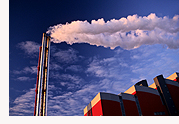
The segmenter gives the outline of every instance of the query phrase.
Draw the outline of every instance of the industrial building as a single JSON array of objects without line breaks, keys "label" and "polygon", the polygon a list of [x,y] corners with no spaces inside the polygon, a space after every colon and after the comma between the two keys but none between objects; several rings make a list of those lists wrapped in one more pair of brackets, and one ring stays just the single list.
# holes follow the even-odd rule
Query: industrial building
[{"label": "industrial building", "polygon": [[179,114],[179,73],[175,72],[175,73],[166,78],[163,77],[163,75],[156,76],[154,79],[154,83],[149,86],[148,85],[146,80],[141,80],[143,81],[138,82],[123,93],[117,94],[119,95],[109,93],[101,92],[98,93],[94,98],[84,109],[84,116],[178,116]]}]

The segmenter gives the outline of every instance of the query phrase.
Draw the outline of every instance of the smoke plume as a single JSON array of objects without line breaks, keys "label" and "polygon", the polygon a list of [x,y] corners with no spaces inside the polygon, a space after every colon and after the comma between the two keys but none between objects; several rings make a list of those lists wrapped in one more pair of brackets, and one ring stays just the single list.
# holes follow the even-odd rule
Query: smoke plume
[{"label": "smoke plume", "polygon": [[148,45],[157,44],[161,44],[165,45],[169,48],[174,49],[178,49],[179,47],[179,15],[175,15],[171,20],[170,18],[165,16],[163,17],[158,17],[153,13],[149,14],[151,15],[140,17],[142,16],[134,15],[130,15],[126,18],[120,18],[119,20],[113,19],[109,21],[105,22],[103,18],[97,20],[92,20],[91,23],[90,23],[86,21],[74,21],[70,23],[62,24],[60,24],[50,27],[48,31],[47,31],[51,36],[51,41],[55,43],[60,43],[65,41],[65,42],[69,44],[78,43],[88,43],[92,45],[100,46],[109,47],[113,49],[118,46],[119,46],[125,49],[133,49],[145,44]]}]

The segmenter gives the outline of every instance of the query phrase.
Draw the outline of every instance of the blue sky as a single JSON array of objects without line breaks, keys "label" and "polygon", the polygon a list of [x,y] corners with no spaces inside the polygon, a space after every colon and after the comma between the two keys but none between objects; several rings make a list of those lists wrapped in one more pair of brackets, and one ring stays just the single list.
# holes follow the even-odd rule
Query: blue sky
[{"label": "blue sky", "polygon": [[[112,49],[108,46],[102,45],[96,46],[97,39],[94,44],[83,41],[83,38],[77,32],[76,35],[80,41],[82,38],[82,43],[74,43],[71,45],[66,42],[59,41],[57,32],[53,38],[60,43],[51,42],[50,73],[48,97],[48,116],[83,116],[83,110],[88,103],[93,99],[98,92],[105,92],[117,94],[126,90],[131,86],[143,79],[147,79],[149,85],[153,83],[153,78],[158,75],[163,74],[165,78],[175,72],[179,72],[179,48],[179,42],[178,44],[179,33],[178,29],[179,25],[179,19],[173,29],[169,22],[174,16],[179,15],[179,1],[175,0],[140,0],[136,1],[132,0],[115,0],[111,1],[79,0],[75,1],[71,0],[53,0],[49,1],[45,0],[41,1],[25,0],[10,0],[9,3],[9,116],[32,116],[33,114],[35,97],[35,89],[37,73],[37,66],[39,51],[39,46],[41,46],[42,33],[46,32],[53,26],[60,24],[66,27],[66,23],[71,24],[72,21],[76,22],[78,20],[82,22],[86,20],[90,23],[92,20],[96,20],[103,18],[105,23],[113,19],[119,20],[136,14],[136,19],[146,16],[147,18],[152,12],[158,18],[164,18],[165,15],[168,21],[161,21],[161,25],[157,26],[161,29],[152,30],[145,29],[147,36],[151,36],[153,30],[156,33],[155,38],[157,34],[156,30],[161,33],[164,40],[159,39],[153,40],[141,40],[141,44],[136,40],[133,46],[130,37],[128,37],[128,43],[121,44]],[[129,30],[128,32],[124,32],[126,36],[131,36],[133,34],[133,30]],[[68,32],[62,36],[68,35],[67,39],[60,37],[64,41],[72,37]],[[131,23],[131,27],[136,24],[137,23]],[[109,36],[106,41],[113,38]],[[107,36],[108,34],[103,33],[103,36]],[[76,29],[71,26],[72,31]],[[138,43],[138,47],[134,48],[137,43]],[[135,33],[139,30],[134,30],[134,35]],[[176,33],[171,33],[174,29]],[[93,36],[98,36],[92,32]]]}]

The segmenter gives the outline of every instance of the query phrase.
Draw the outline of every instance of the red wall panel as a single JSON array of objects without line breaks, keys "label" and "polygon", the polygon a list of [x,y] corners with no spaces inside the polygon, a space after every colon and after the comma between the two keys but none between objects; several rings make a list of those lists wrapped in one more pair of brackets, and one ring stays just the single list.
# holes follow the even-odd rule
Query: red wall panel
[{"label": "red wall panel", "polygon": [[106,116],[122,116],[122,113],[120,103],[115,101],[107,100],[102,100],[101,103],[102,103],[103,115]]},{"label": "red wall panel", "polygon": [[92,116],[99,116],[103,115],[102,111],[101,100],[97,102],[92,108]]},{"label": "red wall panel", "polygon": [[178,98],[179,92],[179,87],[173,85],[167,84],[168,89],[172,98],[176,108],[179,110],[179,96]]},{"label": "red wall panel", "polygon": [[125,111],[126,116],[139,116],[139,115],[136,103],[135,101],[125,100],[123,100],[123,103]]},{"label": "red wall panel", "polygon": [[165,112],[166,115],[168,115],[168,113],[165,107],[162,103],[161,98],[160,100],[160,96],[150,93],[138,91],[136,94],[137,95],[140,106],[141,107],[142,115],[147,116],[154,116],[154,112]]}]

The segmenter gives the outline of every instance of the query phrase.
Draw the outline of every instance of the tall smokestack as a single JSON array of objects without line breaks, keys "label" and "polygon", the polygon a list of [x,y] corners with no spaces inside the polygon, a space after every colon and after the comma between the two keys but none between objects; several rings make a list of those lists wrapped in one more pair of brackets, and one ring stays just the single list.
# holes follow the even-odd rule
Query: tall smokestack
[{"label": "tall smokestack", "polygon": [[40,48],[39,58],[37,70],[37,75],[36,90],[35,99],[34,112],[34,116],[46,116],[47,114],[47,102],[48,94],[47,87],[48,89],[49,72],[49,67],[50,51],[50,36],[46,36],[46,33],[43,33],[42,42],[42,46]]}]

